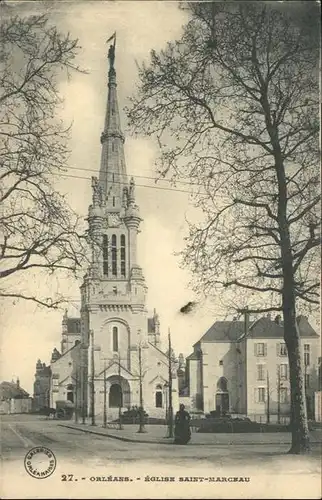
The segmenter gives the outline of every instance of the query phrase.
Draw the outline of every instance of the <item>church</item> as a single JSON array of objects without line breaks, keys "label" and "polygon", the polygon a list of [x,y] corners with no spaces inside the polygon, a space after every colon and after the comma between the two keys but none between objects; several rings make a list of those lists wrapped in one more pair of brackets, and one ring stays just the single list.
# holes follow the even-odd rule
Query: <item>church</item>
[{"label": "church", "polygon": [[147,286],[137,255],[137,242],[140,224],[142,220],[136,195],[134,178],[128,179],[124,150],[125,137],[122,132],[118,105],[114,42],[109,51],[108,57],[109,61],[107,105],[103,131],[100,138],[101,154],[99,177],[92,177],[92,202],[88,210],[88,231],[91,248],[91,261],[80,288],[81,298],[80,317],[70,317],[65,313],[62,323],[62,336],[60,350],[54,349],[50,366],[50,406],[55,407],[57,401],[69,400],[78,408],[80,413],[90,416],[94,413],[97,418],[103,417],[105,405],[108,419],[117,418],[119,409],[125,410],[140,405],[140,395],[145,411],[152,417],[165,417],[169,400],[169,363],[171,372],[173,412],[177,411],[179,403],[178,384],[179,364],[172,354],[170,364],[168,352],[162,348],[159,316],[155,311],[149,316],[146,306]]}]

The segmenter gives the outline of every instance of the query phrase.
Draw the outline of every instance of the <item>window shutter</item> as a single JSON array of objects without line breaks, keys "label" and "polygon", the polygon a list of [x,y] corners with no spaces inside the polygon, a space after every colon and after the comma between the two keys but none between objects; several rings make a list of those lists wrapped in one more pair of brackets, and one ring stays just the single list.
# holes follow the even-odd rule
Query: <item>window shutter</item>
[{"label": "window shutter", "polygon": [[277,356],[280,356],[280,343],[277,343],[276,347],[276,351],[278,352],[276,352]]},{"label": "window shutter", "polygon": [[267,345],[265,342],[264,347],[264,355],[266,358],[267,354]]},{"label": "window shutter", "polygon": [[254,343],[254,355],[257,356],[257,343]]},{"label": "window shutter", "polygon": [[255,403],[258,403],[259,401],[258,393],[258,389],[256,387],[254,390],[254,399]]}]

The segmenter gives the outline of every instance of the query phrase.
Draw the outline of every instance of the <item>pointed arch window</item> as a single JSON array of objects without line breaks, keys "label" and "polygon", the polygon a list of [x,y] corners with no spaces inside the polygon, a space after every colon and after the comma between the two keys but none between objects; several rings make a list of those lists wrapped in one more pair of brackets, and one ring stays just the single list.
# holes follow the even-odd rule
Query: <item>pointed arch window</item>
[{"label": "pointed arch window", "polygon": [[125,235],[121,235],[121,251],[120,255],[121,259],[121,275],[125,277],[126,273],[126,250]]},{"label": "pointed arch window", "polygon": [[115,326],[114,325],[112,332],[113,348],[113,352],[118,352],[118,328]]},{"label": "pointed arch window", "polygon": [[116,276],[117,274],[117,242],[116,235],[112,235],[111,255],[112,265],[112,275]]},{"label": "pointed arch window", "polygon": [[108,239],[107,235],[103,235],[103,274],[107,276],[108,274]]}]

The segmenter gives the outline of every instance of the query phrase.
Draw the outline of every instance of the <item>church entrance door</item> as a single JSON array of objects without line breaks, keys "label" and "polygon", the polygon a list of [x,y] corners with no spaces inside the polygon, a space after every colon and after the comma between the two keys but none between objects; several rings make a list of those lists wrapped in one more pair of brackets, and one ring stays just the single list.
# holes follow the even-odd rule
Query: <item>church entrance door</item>
[{"label": "church entrance door", "polygon": [[216,393],[216,412],[221,416],[222,416],[229,412],[229,394],[227,393]]},{"label": "church entrance door", "polygon": [[109,407],[112,408],[118,407],[123,405],[123,396],[122,389],[120,385],[116,383],[115,383],[111,385],[109,393]]}]

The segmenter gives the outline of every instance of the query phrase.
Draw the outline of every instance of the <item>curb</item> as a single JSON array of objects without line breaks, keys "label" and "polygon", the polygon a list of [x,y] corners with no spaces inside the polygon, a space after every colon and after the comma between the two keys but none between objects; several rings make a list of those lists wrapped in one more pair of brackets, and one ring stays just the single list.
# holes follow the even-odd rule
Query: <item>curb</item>
[{"label": "curb", "polygon": [[137,440],[121,436],[115,436],[114,434],[110,434],[97,431],[95,431],[91,429],[80,428],[64,424],[58,424],[59,426],[86,433],[97,435],[105,437],[123,441],[126,442],[138,443],[151,444],[173,444],[170,442],[152,441],[144,440]]},{"label": "curb", "polygon": [[[157,440],[154,441],[141,439],[133,439],[126,437],[101,432],[90,429],[82,428],[75,427],[67,424],[58,424],[59,426],[82,432],[97,435],[122,441],[127,442],[135,443],[152,444],[159,444],[172,445],[173,442]],[[250,446],[265,445],[269,446],[274,445],[281,445],[290,446],[291,441],[287,442],[283,441],[277,443],[267,442],[266,443],[260,442],[254,442],[226,443],[198,443],[190,442],[189,445],[198,446],[208,446],[211,444],[214,446],[241,446],[252,445]],[[318,445],[322,446],[322,443],[318,441],[311,441],[311,445]],[[162,439],[167,439],[166,437]]]}]

